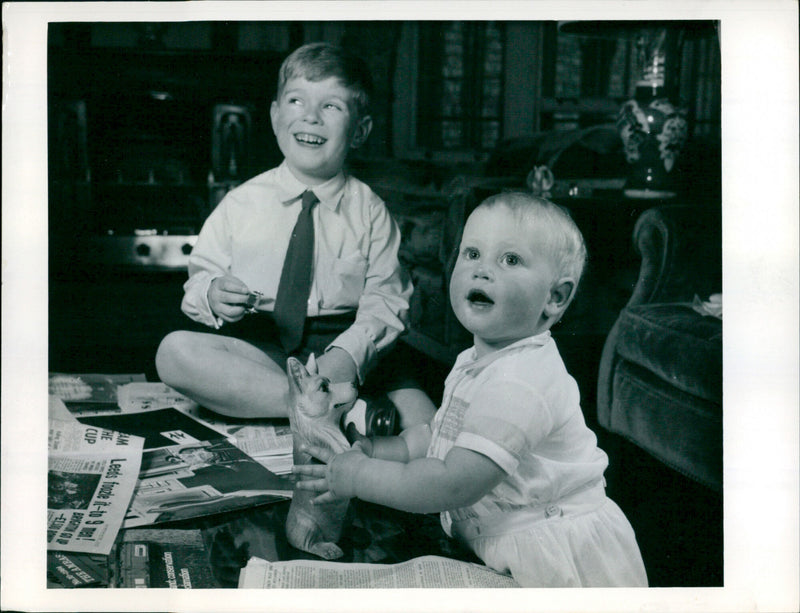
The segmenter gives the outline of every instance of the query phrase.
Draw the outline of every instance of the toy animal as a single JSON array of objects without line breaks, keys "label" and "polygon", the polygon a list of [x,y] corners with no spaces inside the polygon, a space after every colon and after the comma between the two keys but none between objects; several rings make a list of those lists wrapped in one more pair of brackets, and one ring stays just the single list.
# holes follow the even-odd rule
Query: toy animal
[{"label": "toy animal", "polygon": [[[340,422],[342,415],[352,407],[357,398],[357,389],[353,383],[332,383],[318,374],[315,358],[312,353],[306,366],[291,356],[287,361],[287,373],[290,393],[289,418],[294,444],[293,457],[295,465],[312,463],[311,455],[298,450],[303,444],[322,447],[339,454],[351,447],[341,429]],[[344,553],[337,543],[341,536],[347,516],[349,501],[345,500],[323,505],[312,505],[311,501],[317,494],[313,492],[295,488],[286,523],[286,533],[289,544],[296,548],[329,560],[341,557]]]}]

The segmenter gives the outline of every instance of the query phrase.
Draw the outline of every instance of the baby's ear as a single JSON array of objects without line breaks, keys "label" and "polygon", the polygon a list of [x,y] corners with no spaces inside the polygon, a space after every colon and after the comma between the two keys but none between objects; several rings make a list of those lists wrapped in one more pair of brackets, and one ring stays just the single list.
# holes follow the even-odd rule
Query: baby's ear
[{"label": "baby's ear", "polygon": [[574,296],[576,289],[576,282],[570,277],[565,277],[556,281],[550,291],[549,297],[544,309],[544,314],[549,318],[559,318],[571,301]]},{"label": "baby's ear", "polygon": [[373,123],[371,116],[367,115],[358,119],[350,144],[350,148],[358,148],[365,143],[371,131]]}]

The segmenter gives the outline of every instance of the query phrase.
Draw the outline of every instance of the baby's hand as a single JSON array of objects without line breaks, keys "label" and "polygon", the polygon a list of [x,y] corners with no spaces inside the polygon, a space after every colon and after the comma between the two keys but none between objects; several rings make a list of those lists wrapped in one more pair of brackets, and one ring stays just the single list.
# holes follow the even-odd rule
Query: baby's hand
[{"label": "baby's hand", "polygon": [[249,293],[248,287],[239,279],[231,275],[226,275],[212,280],[208,292],[208,300],[210,308],[215,315],[227,322],[234,322],[240,320],[245,315],[247,298]]},{"label": "baby's hand", "polygon": [[300,451],[307,453],[323,462],[323,464],[294,465],[292,473],[306,477],[296,483],[296,488],[322,493],[311,500],[312,504],[324,504],[333,502],[337,500],[356,497],[357,473],[363,462],[367,461],[368,457],[357,447],[340,454],[336,454],[320,447],[302,447]]}]

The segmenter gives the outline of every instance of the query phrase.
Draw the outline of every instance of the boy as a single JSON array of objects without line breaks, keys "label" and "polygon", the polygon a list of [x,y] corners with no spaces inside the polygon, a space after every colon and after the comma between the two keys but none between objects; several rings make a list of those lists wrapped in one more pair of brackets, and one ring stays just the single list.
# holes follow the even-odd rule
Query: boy
[{"label": "boy", "polygon": [[450,300],[458,320],[473,334],[475,346],[461,353],[446,381],[443,402],[430,427],[423,424],[390,438],[366,439],[355,444],[353,450],[334,456],[316,448],[305,450],[328,464],[296,466],[294,472],[311,477],[297,487],[321,492],[316,504],[352,496],[414,513],[439,512],[446,533],[465,542],[490,568],[509,574],[524,587],[643,586],[648,582],[633,531],[619,507],[605,495],[603,474],[609,460],[583,419],[577,384],[566,370],[549,331],[573,300],[587,255],[581,234],[568,215],[551,202],[523,193],[505,193],[487,199],[468,217],[450,287]]},{"label": "boy", "polygon": [[[412,286],[397,257],[401,234],[381,199],[364,184],[342,170],[349,150],[365,143],[373,124],[368,109],[371,79],[363,61],[328,43],[311,43],[296,50],[284,62],[279,72],[277,94],[270,110],[273,131],[285,159],[281,165],[242,184],[226,196],[205,222],[191,255],[182,309],[189,317],[223,333],[176,331],[164,338],[155,357],[160,379],[211,410],[234,417],[286,417],[288,385],[284,369],[287,356],[317,354],[320,373],[334,382],[364,381],[368,371],[404,330]],[[405,387],[388,394],[398,407],[400,427],[428,420],[436,409],[422,391]]]}]

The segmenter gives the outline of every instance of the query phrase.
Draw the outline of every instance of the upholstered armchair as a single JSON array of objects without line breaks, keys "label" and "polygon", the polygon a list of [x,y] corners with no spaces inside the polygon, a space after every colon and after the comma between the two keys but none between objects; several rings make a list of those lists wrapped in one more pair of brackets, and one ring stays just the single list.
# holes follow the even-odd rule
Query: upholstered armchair
[{"label": "upholstered armchair", "polygon": [[692,307],[695,296],[706,302],[711,294],[722,292],[721,247],[721,214],[719,206],[662,205],[646,210],[637,221],[633,234],[634,244],[642,259],[638,280],[630,298],[607,337],[600,362],[597,401],[599,425],[627,439],[673,469],[716,491],[722,488],[722,320],[702,313]]}]

